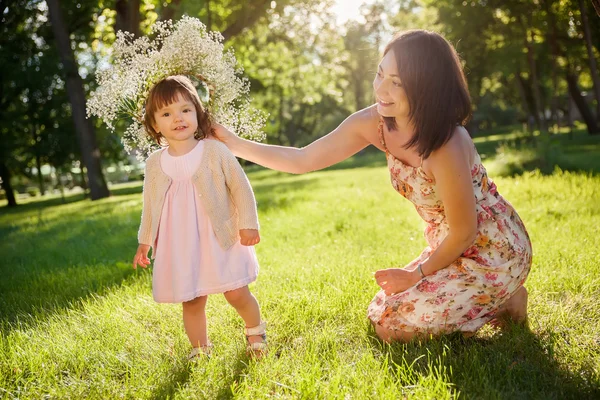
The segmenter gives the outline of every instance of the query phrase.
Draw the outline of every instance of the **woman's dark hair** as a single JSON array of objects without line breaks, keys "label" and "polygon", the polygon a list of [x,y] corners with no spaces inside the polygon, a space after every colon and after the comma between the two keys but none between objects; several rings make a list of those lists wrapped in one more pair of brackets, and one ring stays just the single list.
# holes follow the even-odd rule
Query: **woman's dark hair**
[{"label": "woman's dark hair", "polygon": [[[394,51],[399,75],[409,103],[409,118],[415,128],[414,136],[406,143],[405,148],[415,147],[421,157],[426,160],[434,150],[438,149],[451,138],[454,128],[459,125],[464,126],[471,117],[471,104],[468,88],[459,57],[452,45],[438,33],[422,30],[411,30],[397,34],[385,47],[384,56],[390,51]],[[395,117],[383,117],[389,131],[397,129]]]},{"label": "woman's dark hair", "polygon": [[181,75],[170,76],[157,83],[150,91],[145,106],[144,125],[148,134],[161,146],[163,137],[161,133],[154,130],[153,125],[155,123],[154,114],[156,111],[177,101],[178,95],[194,104],[196,110],[198,125],[198,130],[194,137],[199,140],[207,137],[213,135],[212,124],[213,120],[211,115],[203,106],[196,89],[191,81],[188,77]]}]

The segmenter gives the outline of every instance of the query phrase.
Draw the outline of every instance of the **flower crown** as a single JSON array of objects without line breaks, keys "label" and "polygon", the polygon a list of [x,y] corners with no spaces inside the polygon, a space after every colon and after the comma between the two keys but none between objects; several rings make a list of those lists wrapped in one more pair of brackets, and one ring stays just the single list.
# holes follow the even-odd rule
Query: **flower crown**
[{"label": "flower crown", "polygon": [[119,31],[113,47],[113,64],[107,69],[99,71],[96,76],[98,87],[87,103],[87,116],[96,115],[113,131],[117,122],[124,117],[131,121],[121,138],[126,151],[130,153],[137,149],[138,158],[143,158],[153,151],[157,146],[146,133],[143,123],[146,102],[150,89],[161,80],[173,75],[187,75],[195,84],[199,92],[199,96],[207,110],[217,122],[229,127],[235,132],[242,132],[245,137],[255,140],[264,140],[263,127],[267,117],[265,113],[250,106],[249,91],[249,81],[239,76],[244,70],[236,67],[237,62],[232,50],[224,51],[223,38],[219,32],[207,32],[206,27],[199,19],[185,16],[174,24],[170,20],[157,22],[150,33],[156,37],[152,41],[147,37],[134,38],[131,33]]}]

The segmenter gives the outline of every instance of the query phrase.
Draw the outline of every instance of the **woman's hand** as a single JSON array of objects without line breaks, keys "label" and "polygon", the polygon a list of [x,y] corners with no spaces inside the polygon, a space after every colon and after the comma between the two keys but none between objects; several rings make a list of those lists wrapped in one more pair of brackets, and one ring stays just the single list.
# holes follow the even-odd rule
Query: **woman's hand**
[{"label": "woman's hand", "polygon": [[226,144],[227,145],[229,140],[236,136],[235,134],[222,125],[216,122],[213,122],[212,126],[214,134],[214,137],[218,140]]},{"label": "woman's hand", "polygon": [[389,268],[391,269],[386,269],[375,272],[375,278],[377,283],[384,291],[387,296],[402,292],[415,285],[421,279],[419,273],[416,269],[411,271],[397,268]]},{"label": "woman's hand", "polygon": [[240,243],[245,246],[252,246],[257,244],[260,242],[260,238],[259,231],[255,229],[240,229],[239,233],[240,235]]},{"label": "woman's hand", "polygon": [[142,267],[142,268],[146,268],[150,263],[150,259],[147,256],[148,253],[150,248],[150,245],[142,244],[140,244],[134,257],[133,262],[133,269],[136,269],[138,265]]}]

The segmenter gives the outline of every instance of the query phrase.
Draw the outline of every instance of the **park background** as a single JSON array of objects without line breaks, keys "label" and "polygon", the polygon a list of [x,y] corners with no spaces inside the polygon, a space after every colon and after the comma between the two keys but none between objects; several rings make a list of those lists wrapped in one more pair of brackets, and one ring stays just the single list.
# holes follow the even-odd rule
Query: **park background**
[{"label": "park background", "polygon": [[[0,0],[0,369],[0,398],[579,398],[600,398],[600,266],[599,257],[600,141],[600,20],[597,1],[584,0],[246,1],[158,1],[152,0],[46,1]],[[426,343],[383,345],[375,339],[364,314],[377,289],[371,274],[379,268],[402,267],[424,248],[423,226],[411,205],[392,191],[383,155],[370,148],[331,169],[300,176],[277,173],[244,163],[258,200],[262,242],[257,248],[262,274],[252,287],[269,322],[271,354],[258,364],[245,357],[241,321],[219,295],[209,299],[209,334],[217,346],[213,358],[193,367],[184,362],[188,349],[178,306],[156,305],[151,298],[150,271],[131,270],[140,211],[143,164],[125,153],[119,138],[123,125],[112,133],[95,118],[85,119],[85,100],[95,88],[95,72],[110,63],[111,47],[118,29],[144,36],[156,20],[179,19],[183,14],[198,17],[212,30],[222,31],[227,49],[231,47],[251,84],[252,104],[270,114],[265,127],[268,143],[302,146],[331,131],[349,114],[374,102],[371,85],[383,47],[396,31],[413,28],[433,29],[443,34],[457,49],[463,60],[473,104],[473,119],[467,126],[492,178],[526,223],[534,245],[534,263],[527,287],[530,293],[530,331],[516,327],[504,334],[487,327],[470,340],[449,336]]]}]

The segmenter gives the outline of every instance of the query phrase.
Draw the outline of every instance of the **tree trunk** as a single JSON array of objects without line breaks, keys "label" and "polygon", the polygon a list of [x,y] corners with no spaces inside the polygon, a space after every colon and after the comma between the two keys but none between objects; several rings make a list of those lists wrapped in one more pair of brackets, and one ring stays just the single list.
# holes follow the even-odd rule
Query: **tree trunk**
[{"label": "tree trunk", "polygon": [[88,186],[87,181],[85,176],[85,172],[83,162],[80,162],[80,170],[81,188],[83,189],[84,197],[85,199],[87,196],[88,190]]},{"label": "tree trunk", "polygon": [[212,18],[210,6],[210,0],[207,0],[206,3],[206,9],[207,15],[206,22],[207,29],[209,32],[212,28]]},{"label": "tree trunk", "polygon": [[246,28],[250,27],[256,23],[261,16],[265,15],[267,10],[270,6],[271,2],[270,0],[258,0],[251,2],[247,2],[237,14],[237,19],[222,32],[225,41],[241,33]]},{"label": "tree trunk", "polygon": [[14,195],[14,191],[11,184],[10,179],[11,181],[11,175],[10,171],[3,160],[0,160],[0,178],[2,181],[2,188],[4,189],[8,203],[7,206],[12,207],[18,206]]},{"label": "tree trunk", "polygon": [[95,133],[90,119],[86,119],[86,101],[81,77],[79,76],[67,29],[63,22],[61,6],[59,0],[47,0],[50,19],[64,71],[66,82],[67,93],[71,104],[73,117],[83,161],[87,170],[90,189],[91,199],[94,200],[106,197],[110,195],[101,167],[100,152],[97,145]]},{"label": "tree trunk", "polygon": [[588,105],[585,99],[581,94],[578,83],[576,75],[568,70],[566,77],[569,92],[579,111],[587,127],[589,134],[599,134],[600,130],[595,119],[593,114]]},{"label": "tree trunk", "polygon": [[596,11],[597,15],[600,17],[600,0],[591,0],[593,6]]},{"label": "tree trunk", "polygon": [[560,52],[557,36],[556,19],[552,7],[551,0],[545,0],[544,5],[547,13],[550,30],[549,40],[552,53],[551,62],[551,69],[553,92],[551,106],[553,124],[556,124],[556,133],[558,133],[560,126],[560,122],[558,116],[558,64],[557,62]]},{"label": "tree trunk", "polygon": [[[38,128],[35,123],[31,127],[33,136],[34,148],[38,182],[41,197],[45,195],[45,188],[44,181],[41,169],[42,166],[40,150],[40,141]],[[29,104],[32,104],[31,100]]]},{"label": "tree trunk", "polygon": [[117,0],[115,6],[116,13],[115,26],[115,32],[120,30],[130,32],[136,37],[140,37],[140,0]]},{"label": "tree trunk", "polygon": [[539,129],[542,132],[546,131],[545,117],[541,108],[541,98],[539,89],[539,85],[537,77],[537,67],[536,65],[534,51],[532,43],[535,42],[535,35],[533,31],[531,31],[531,42],[530,42],[528,30],[524,23],[522,23],[525,34],[524,42],[527,50],[527,55],[530,69],[532,90],[534,102],[535,110],[534,116]]},{"label": "tree trunk", "polygon": [[40,195],[43,196],[45,195],[45,189],[44,180],[41,169],[42,165],[41,164],[41,158],[39,154],[39,150],[36,149],[36,154],[35,158],[37,171],[37,175],[40,192]]},{"label": "tree trunk", "polygon": [[172,0],[167,6],[162,8],[160,18],[160,20],[164,21],[169,20],[173,20],[173,19],[178,8],[180,4],[181,0]]},{"label": "tree trunk", "polygon": [[517,68],[516,75],[517,86],[523,103],[523,108],[527,115],[526,123],[530,133],[533,133],[534,129],[533,124],[530,120],[533,118],[535,123],[535,113],[536,115],[535,107],[532,100],[531,90],[526,79],[522,76],[520,68]]},{"label": "tree trunk", "polygon": [[589,64],[592,78],[593,82],[594,92],[596,100],[596,118],[599,123],[600,121],[600,79],[596,62],[596,58],[593,52],[591,34],[590,27],[587,15],[586,7],[583,0],[578,0],[580,9],[583,27],[585,41],[589,60]]},{"label": "tree trunk", "polygon": [[63,204],[66,202],[65,195],[64,185],[62,181],[62,175],[63,173],[62,168],[59,168],[53,167],[54,171],[54,175],[56,180],[56,185],[59,189],[61,194],[61,199]]}]

